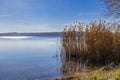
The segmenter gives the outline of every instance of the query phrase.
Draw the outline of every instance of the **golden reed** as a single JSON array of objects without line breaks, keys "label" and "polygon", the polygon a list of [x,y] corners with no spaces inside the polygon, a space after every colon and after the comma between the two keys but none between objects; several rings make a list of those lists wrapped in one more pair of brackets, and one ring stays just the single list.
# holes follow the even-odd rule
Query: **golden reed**
[{"label": "golden reed", "polygon": [[98,21],[100,22],[92,21],[91,23],[87,24],[82,23],[78,22],[75,22],[74,24],[65,27],[61,37],[62,55],[64,58],[69,59],[74,59],[72,58],[81,59],[82,61],[86,61],[90,64],[95,65],[104,65],[108,64],[112,62],[119,63],[120,61],[120,26],[119,24],[115,25],[111,23],[108,23],[102,20]]}]

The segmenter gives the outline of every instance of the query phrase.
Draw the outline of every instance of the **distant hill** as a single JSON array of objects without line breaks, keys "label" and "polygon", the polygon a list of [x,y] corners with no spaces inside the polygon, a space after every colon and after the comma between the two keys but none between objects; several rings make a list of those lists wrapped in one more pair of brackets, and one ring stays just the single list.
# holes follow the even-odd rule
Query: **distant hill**
[{"label": "distant hill", "polygon": [[61,32],[47,32],[35,33],[21,33],[13,32],[11,33],[0,33],[0,36],[37,36],[40,37],[38,36],[46,37],[44,36],[51,37],[58,37],[63,33]]}]

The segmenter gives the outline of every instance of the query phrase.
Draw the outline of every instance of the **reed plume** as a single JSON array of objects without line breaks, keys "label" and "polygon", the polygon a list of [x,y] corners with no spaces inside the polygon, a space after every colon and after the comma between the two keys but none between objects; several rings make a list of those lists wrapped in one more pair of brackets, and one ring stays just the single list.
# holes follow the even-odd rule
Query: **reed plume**
[{"label": "reed plume", "polygon": [[67,59],[71,59],[75,58],[79,60],[86,61],[90,64],[95,65],[103,65],[108,64],[112,62],[114,62],[119,63],[120,61],[120,25],[114,25],[111,23],[107,23],[106,21],[100,20],[99,22],[95,21],[90,22],[92,23],[83,24],[85,23],[76,22],[73,24],[69,26],[66,26],[62,34],[61,39],[61,44],[63,53],[61,54]]}]

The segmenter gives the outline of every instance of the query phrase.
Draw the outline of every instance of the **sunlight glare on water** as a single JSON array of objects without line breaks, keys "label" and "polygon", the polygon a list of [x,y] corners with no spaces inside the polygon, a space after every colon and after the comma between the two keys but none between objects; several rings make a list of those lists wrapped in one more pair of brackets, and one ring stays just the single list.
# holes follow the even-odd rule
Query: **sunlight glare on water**
[{"label": "sunlight glare on water", "polygon": [[31,36],[1,36],[0,38],[7,39],[20,39],[29,38]]}]

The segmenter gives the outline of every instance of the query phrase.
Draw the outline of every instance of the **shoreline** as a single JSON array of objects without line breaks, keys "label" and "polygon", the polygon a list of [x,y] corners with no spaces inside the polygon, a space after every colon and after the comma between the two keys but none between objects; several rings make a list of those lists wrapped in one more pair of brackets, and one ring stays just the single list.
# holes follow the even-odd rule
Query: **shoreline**
[{"label": "shoreline", "polygon": [[54,79],[55,80],[120,80],[120,64],[119,66],[115,65],[110,65],[112,64],[105,66],[94,70],[82,73],[79,72],[75,72],[69,75],[68,75]]}]

